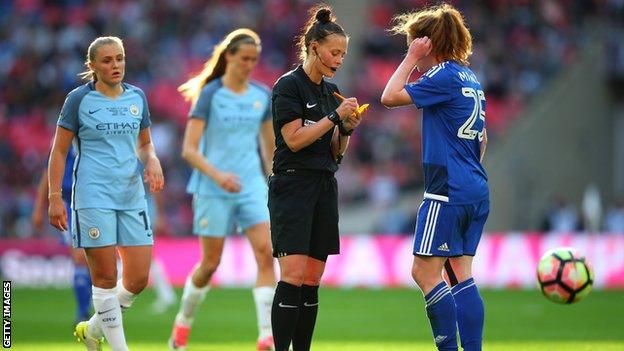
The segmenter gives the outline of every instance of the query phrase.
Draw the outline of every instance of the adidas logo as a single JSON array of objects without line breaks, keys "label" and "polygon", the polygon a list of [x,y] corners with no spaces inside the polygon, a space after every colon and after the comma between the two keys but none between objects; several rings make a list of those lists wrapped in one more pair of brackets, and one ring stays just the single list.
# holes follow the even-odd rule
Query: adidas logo
[{"label": "adidas logo", "polygon": [[447,337],[446,335],[440,335],[436,336],[434,340],[436,344],[438,344],[444,341]]},{"label": "adidas logo", "polygon": [[449,248],[446,242],[444,243],[438,247],[439,252],[440,251],[443,251],[448,252],[449,250]]}]

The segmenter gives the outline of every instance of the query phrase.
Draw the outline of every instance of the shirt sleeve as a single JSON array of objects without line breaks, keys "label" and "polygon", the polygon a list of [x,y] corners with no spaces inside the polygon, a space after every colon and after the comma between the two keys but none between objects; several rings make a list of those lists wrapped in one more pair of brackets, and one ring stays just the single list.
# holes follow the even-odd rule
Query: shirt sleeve
[{"label": "shirt sleeve", "polygon": [[79,95],[76,90],[69,93],[66,98],[61,110],[57,123],[57,125],[71,131],[76,134],[79,129],[79,120],[78,115],[80,102],[81,102],[84,95],[80,94]]},{"label": "shirt sleeve", "polygon": [[295,82],[285,79],[281,79],[275,86],[273,90],[272,103],[273,119],[279,130],[285,124],[297,119],[302,118],[303,114],[302,102],[300,97],[296,90]]},{"label": "shirt sleeve", "polygon": [[141,118],[140,129],[142,130],[150,126],[151,124],[150,114],[148,104],[146,97],[144,93],[141,89],[137,89],[137,93],[141,96],[143,103],[142,120]]},{"label": "shirt sleeve", "polygon": [[443,79],[443,72],[439,72],[433,76],[424,75],[416,81],[405,85],[405,89],[410,96],[415,106],[422,108],[442,103],[450,100],[451,95],[449,90]]},{"label": "shirt sleeve", "polygon": [[189,113],[189,118],[198,118],[203,119],[208,122],[213,98],[216,91],[218,87],[216,84],[212,84],[211,85],[212,81],[209,86],[205,86],[203,87],[197,100],[193,105]]}]

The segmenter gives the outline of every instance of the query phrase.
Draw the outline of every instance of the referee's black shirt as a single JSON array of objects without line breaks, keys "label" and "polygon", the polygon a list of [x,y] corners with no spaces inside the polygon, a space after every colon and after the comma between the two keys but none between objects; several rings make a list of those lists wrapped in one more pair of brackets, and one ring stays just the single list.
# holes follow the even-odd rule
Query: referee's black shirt
[{"label": "referee's black shirt", "polygon": [[281,129],[285,124],[299,118],[303,126],[315,123],[337,108],[340,104],[339,100],[333,96],[333,92],[339,92],[336,85],[322,80],[320,84],[316,84],[309,79],[301,65],[278,79],[273,88],[272,95],[272,104],[273,126],[276,138],[276,148],[273,161],[273,172],[277,174],[291,169],[322,170],[333,172],[339,169],[331,153],[331,141],[334,129],[330,130],[310,145],[296,152],[291,151],[287,145],[281,133]]}]

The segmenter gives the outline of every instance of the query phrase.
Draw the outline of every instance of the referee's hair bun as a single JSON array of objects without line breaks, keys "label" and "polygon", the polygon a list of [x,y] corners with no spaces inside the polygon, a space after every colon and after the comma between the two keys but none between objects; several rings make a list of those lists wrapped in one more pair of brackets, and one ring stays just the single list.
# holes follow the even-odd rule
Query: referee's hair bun
[{"label": "referee's hair bun", "polygon": [[316,20],[320,22],[321,24],[325,24],[331,22],[331,9],[327,8],[322,8],[317,11],[317,12],[315,16]]}]

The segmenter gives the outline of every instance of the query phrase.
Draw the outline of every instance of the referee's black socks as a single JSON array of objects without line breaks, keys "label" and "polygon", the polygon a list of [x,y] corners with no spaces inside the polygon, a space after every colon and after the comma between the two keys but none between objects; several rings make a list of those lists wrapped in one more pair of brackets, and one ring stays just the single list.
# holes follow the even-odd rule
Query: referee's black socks
[{"label": "referee's black socks", "polygon": [[293,333],[297,324],[299,318],[300,310],[302,288],[279,280],[275,293],[272,307],[271,318],[272,327],[275,346],[275,351],[288,351],[293,337]]},{"label": "referee's black socks", "polygon": [[292,338],[293,350],[298,351],[306,351],[310,349],[312,337],[315,325],[318,309],[318,292],[319,286],[310,286],[304,284],[301,288],[301,298],[299,306],[299,318]]}]

